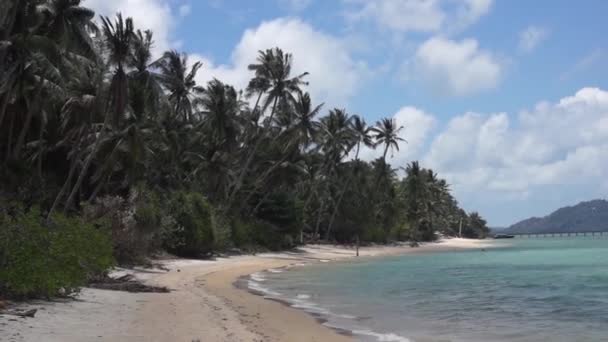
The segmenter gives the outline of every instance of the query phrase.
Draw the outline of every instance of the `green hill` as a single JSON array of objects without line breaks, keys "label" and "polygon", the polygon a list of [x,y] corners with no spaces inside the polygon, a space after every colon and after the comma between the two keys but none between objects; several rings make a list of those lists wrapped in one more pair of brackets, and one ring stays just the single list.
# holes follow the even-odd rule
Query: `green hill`
[{"label": "green hill", "polygon": [[525,233],[556,233],[589,232],[608,231],[608,201],[602,199],[592,200],[593,201],[582,202],[576,205],[560,208],[549,215],[541,218],[535,217],[524,220],[512,225],[501,232],[510,234]]}]

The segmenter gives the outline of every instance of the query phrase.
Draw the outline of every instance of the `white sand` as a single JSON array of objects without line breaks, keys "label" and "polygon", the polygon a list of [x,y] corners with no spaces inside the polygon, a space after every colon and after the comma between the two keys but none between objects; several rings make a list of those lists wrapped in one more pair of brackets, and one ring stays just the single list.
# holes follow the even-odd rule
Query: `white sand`
[{"label": "white sand", "polygon": [[[248,293],[232,286],[238,277],[266,269],[301,263],[335,260],[355,257],[354,248],[319,245],[309,245],[301,248],[301,252],[295,253],[290,252],[236,257],[212,261],[176,260],[163,262],[171,271],[153,270],[128,271],[148,284],[169,287],[174,291],[167,294],[140,294],[92,289],[84,289],[75,301],[35,302],[22,306],[40,309],[34,318],[21,318],[0,314],[0,341],[88,342],[93,341],[178,341],[190,342],[197,339],[202,342],[215,341],[347,341],[351,339],[327,328],[305,313]],[[414,248],[403,246],[377,246],[361,248],[360,255],[366,257],[467,248],[487,248],[492,246],[490,241],[459,239],[448,239]],[[117,275],[127,272],[121,269]]]}]

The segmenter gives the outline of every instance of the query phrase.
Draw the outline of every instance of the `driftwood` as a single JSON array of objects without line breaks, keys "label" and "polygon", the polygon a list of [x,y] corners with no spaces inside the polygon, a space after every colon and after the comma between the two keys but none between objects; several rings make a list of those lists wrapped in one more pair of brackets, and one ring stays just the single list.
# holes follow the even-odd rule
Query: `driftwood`
[{"label": "driftwood", "polygon": [[171,291],[166,287],[161,287],[146,285],[134,279],[134,277],[130,275],[126,275],[118,278],[113,278],[107,277],[100,282],[97,282],[89,284],[89,287],[99,289],[109,290],[130,292],[137,293],[167,293]]},{"label": "driftwood", "polygon": [[37,309],[29,309],[31,310],[23,311],[24,312],[18,311],[14,311],[0,312],[0,314],[7,315],[17,316],[22,317],[29,317],[33,318],[35,315],[37,311]]}]

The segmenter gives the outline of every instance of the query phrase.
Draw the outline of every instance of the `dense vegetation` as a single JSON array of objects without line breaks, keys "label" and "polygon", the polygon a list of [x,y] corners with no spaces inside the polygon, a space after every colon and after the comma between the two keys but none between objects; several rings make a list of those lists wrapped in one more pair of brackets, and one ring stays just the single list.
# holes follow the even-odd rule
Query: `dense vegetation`
[{"label": "dense vegetation", "polygon": [[590,201],[581,202],[573,206],[563,207],[544,217],[539,218],[535,217],[523,220],[510,226],[500,233],[563,233],[586,232],[595,232],[608,231],[608,201],[598,199]]},{"label": "dense vegetation", "polygon": [[[236,247],[247,250],[257,248],[279,249],[310,241],[362,242],[385,242],[393,240],[426,241],[436,239],[436,233],[482,237],[488,232],[484,221],[475,213],[468,215],[450,194],[448,184],[433,172],[413,162],[405,167],[405,178],[397,178],[397,167],[388,163],[389,152],[399,149],[401,128],[388,118],[369,126],[362,117],[338,108],[328,109],[314,102],[306,91],[306,74],[292,73],[292,56],[277,48],[261,51],[249,67],[252,79],[243,91],[215,79],[200,85],[194,79],[203,65],[189,62],[185,54],[168,50],[159,59],[152,56],[153,33],[136,29],[132,20],[119,15],[94,21],[94,12],[81,6],[80,0],[3,0],[0,5],[0,227],[6,233],[0,234],[0,270],[8,269],[22,262],[7,246],[27,242],[34,253],[47,247],[50,233],[76,239],[92,238],[86,243],[111,244],[114,258],[121,263],[138,262],[144,256],[163,248],[181,256],[201,256]],[[382,157],[370,162],[361,161],[358,153],[365,147],[382,149]],[[90,267],[79,258],[78,283],[98,266],[111,263],[102,252],[103,263]],[[0,273],[0,288],[22,294],[9,274]],[[32,292],[50,294],[58,286]],[[61,242],[62,249],[79,248]]]}]

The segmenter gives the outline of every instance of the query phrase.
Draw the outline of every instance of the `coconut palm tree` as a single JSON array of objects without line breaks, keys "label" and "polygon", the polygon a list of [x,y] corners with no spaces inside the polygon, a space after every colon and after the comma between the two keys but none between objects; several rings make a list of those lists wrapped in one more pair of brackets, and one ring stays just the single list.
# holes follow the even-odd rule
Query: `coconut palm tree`
[{"label": "coconut palm tree", "polygon": [[101,142],[105,139],[111,122],[113,126],[117,127],[124,116],[128,105],[128,94],[129,84],[127,75],[125,69],[131,56],[131,49],[134,36],[133,23],[131,18],[124,19],[119,12],[114,23],[107,17],[102,17],[104,40],[104,44],[108,54],[108,61],[113,69],[107,96],[107,105],[105,111],[105,118],[93,146],[82,167],[80,174],[65,203],[65,209],[72,205],[93,160],[96,155]]},{"label": "coconut palm tree", "polygon": [[389,149],[394,149],[399,151],[399,142],[406,140],[399,136],[399,132],[403,129],[403,125],[398,127],[395,119],[385,118],[375,124],[377,125],[371,129],[374,133],[374,139],[376,140],[376,144],[380,144],[384,145],[383,160],[387,161],[386,160],[386,156]]},{"label": "coconut palm tree", "polygon": [[[294,77],[291,76],[292,62],[292,57],[290,53],[285,53],[278,48],[260,51],[257,60],[258,63],[249,65],[248,69],[254,72],[254,78],[247,90],[248,95],[258,93],[260,98],[264,95],[266,96],[258,113],[265,113],[267,109],[271,106],[269,117],[265,120],[264,131],[261,135],[257,131],[249,132],[252,138],[253,148],[246,152],[246,157],[241,169],[235,181],[227,201],[227,207],[230,208],[236,195],[240,190],[246,175],[249,171],[252,163],[263,139],[265,133],[267,133],[273,121],[277,104],[280,100],[285,101],[292,100],[295,93],[301,92],[301,87],[308,84],[303,79],[309,73],[305,72]],[[254,109],[254,113],[258,110],[257,103]]]},{"label": "coconut palm tree", "polygon": [[194,110],[193,103],[195,95],[201,93],[205,90],[196,84],[196,76],[199,70],[202,66],[202,62],[196,62],[188,69],[188,56],[173,50],[165,52],[161,58],[154,63],[154,67],[159,69],[161,82],[169,94],[168,99],[172,107],[172,111],[176,116],[181,118],[185,122],[190,122],[192,114]]}]

